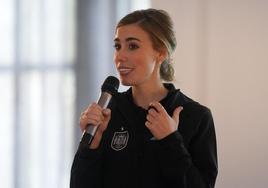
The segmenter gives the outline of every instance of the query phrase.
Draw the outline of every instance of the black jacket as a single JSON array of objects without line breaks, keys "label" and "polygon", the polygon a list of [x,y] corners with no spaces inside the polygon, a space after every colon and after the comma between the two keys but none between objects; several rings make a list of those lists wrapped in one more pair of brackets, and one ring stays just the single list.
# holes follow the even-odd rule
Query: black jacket
[{"label": "black jacket", "polygon": [[180,115],[180,120],[178,130],[161,140],[154,140],[152,135],[145,125],[147,111],[133,104],[131,88],[126,92],[117,94],[111,101],[110,106],[112,112],[112,116],[107,129],[104,134],[102,139],[101,146],[95,150],[91,150],[87,148],[79,147],[74,159],[71,172],[70,188],[75,188],[210,188],[214,187],[217,174],[217,160],[216,139],[213,119],[210,110],[194,101],[186,96],[178,90],[176,90],[172,84],[164,84],[169,90],[168,95],[160,102],[171,117],[174,110],[177,106],[183,106],[184,108]]}]

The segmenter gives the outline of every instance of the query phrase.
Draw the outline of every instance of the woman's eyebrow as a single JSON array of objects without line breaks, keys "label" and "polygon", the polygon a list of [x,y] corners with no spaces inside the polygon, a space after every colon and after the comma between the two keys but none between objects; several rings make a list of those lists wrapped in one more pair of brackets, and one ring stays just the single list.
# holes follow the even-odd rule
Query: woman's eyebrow
[{"label": "woman's eyebrow", "polygon": [[135,40],[140,42],[141,40],[137,38],[133,37],[130,37],[126,39],[126,41],[130,41]]},{"label": "woman's eyebrow", "polygon": [[[141,42],[141,40],[137,38],[133,37],[129,37],[125,39],[127,42],[134,40]],[[120,39],[119,38],[115,38],[114,41],[115,42],[120,42]]]}]

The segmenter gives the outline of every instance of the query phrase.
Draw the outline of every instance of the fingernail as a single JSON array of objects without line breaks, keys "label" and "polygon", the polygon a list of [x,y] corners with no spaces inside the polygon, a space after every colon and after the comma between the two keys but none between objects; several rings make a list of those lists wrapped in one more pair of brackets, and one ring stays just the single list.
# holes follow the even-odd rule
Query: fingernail
[{"label": "fingernail", "polygon": [[149,106],[148,111],[151,109],[153,109],[157,112],[159,111],[153,106]]}]

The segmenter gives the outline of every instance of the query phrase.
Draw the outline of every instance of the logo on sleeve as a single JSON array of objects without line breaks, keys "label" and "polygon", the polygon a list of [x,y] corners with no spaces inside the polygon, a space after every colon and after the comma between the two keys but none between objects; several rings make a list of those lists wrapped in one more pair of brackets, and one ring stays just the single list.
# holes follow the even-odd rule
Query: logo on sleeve
[{"label": "logo on sleeve", "polygon": [[115,132],[112,139],[111,144],[112,149],[116,151],[119,151],[125,148],[127,145],[129,137],[129,135],[128,131],[124,131],[123,128],[121,131],[117,132]]}]

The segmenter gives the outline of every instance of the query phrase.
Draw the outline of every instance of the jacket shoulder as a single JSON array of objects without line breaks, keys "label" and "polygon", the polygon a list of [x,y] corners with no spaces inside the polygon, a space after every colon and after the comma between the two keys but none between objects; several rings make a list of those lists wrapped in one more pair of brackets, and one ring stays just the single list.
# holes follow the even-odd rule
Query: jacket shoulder
[{"label": "jacket shoulder", "polygon": [[184,102],[183,109],[184,107],[183,113],[184,111],[184,116],[192,119],[196,121],[198,121],[204,117],[204,116],[211,117],[212,117],[211,112],[211,111],[207,106],[203,105],[196,101],[190,98],[184,94],[182,93],[179,94]]}]

